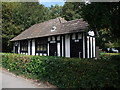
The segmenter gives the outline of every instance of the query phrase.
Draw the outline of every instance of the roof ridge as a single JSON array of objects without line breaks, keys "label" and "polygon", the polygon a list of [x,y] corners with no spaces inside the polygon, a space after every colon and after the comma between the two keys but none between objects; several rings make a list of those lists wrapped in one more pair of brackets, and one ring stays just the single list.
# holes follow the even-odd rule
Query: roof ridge
[{"label": "roof ridge", "polygon": [[85,19],[81,18],[79,19],[72,20],[62,23],[65,24],[71,22],[81,20],[79,21],[85,22],[87,22],[83,20]]},{"label": "roof ridge", "polygon": [[[35,23],[38,24],[40,24],[48,22],[53,20],[57,20],[57,19],[61,22],[59,23],[63,22],[60,20],[62,19],[64,19],[66,21],[65,19],[61,17],[59,17],[45,21],[39,23]],[[60,19],[60,18],[61,18],[61,19]],[[35,25],[35,24],[34,24],[34,25]]]},{"label": "roof ridge", "polygon": [[60,23],[64,23],[63,20],[67,22],[67,20],[63,19],[65,18],[59,17],[58,18],[60,22]]}]

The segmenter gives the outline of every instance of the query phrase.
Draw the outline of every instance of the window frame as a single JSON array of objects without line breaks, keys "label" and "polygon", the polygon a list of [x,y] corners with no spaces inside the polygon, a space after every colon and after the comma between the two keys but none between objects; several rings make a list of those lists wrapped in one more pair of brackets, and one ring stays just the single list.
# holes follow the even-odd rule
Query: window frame
[{"label": "window frame", "polygon": [[22,40],[24,41],[20,41],[20,52],[28,52],[28,41],[26,40]]},{"label": "window frame", "polygon": [[[36,46],[35,51],[37,53],[47,53],[47,38],[39,38],[35,40],[35,48]],[[38,49],[39,47],[39,51]]]}]

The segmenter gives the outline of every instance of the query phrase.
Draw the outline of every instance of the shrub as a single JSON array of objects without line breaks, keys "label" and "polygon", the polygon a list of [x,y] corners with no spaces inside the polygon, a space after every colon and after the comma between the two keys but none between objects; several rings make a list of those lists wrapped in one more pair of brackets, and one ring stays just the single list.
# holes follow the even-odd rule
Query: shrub
[{"label": "shrub", "polygon": [[120,85],[120,78],[119,69],[120,65],[117,63],[120,63],[120,57],[109,57],[109,61],[108,58],[100,58],[99,60],[91,59],[87,59],[69,58],[56,57],[46,56],[32,56],[16,54],[11,54],[7,53],[2,55],[2,66],[6,68],[13,72],[31,76],[37,79],[50,82],[52,84],[56,85],[57,87],[64,88],[100,88],[107,87],[120,88],[119,83]]}]

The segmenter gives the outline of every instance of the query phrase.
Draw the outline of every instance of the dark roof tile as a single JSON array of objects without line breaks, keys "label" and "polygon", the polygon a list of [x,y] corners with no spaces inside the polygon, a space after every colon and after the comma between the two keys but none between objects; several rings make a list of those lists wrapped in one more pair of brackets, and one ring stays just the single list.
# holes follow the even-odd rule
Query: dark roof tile
[{"label": "dark roof tile", "polygon": [[[48,20],[50,21],[46,21],[42,23],[36,24],[32,26],[26,30],[24,31],[20,34],[12,39],[11,41],[15,41],[20,40],[34,38],[48,36],[53,35],[64,34],[78,32],[83,32],[86,28],[87,30],[88,23],[84,21],[81,19],[74,20],[70,21],[67,21],[60,17],[57,17],[59,18]],[[52,31],[51,29],[54,27],[56,27],[56,29]]]}]

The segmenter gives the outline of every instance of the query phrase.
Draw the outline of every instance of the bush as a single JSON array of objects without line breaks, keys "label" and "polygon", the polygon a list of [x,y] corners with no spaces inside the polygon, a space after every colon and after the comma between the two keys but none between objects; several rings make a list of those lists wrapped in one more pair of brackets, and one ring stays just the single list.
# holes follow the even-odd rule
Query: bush
[{"label": "bush", "polygon": [[[116,88],[120,88],[119,83],[120,85],[120,76],[119,72],[120,62],[120,57],[110,57],[108,61],[108,58],[102,58],[98,60],[92,59],[87,59],[69,58],[56,57],[46,56],[32,56],[16,54],[11,54],[7,53],[2,55],[2,66],[6,68],[13,72],[21,74],[28,75],[40,80],[47,81],[56,86],[62,88],[100,88],[111,87]],[[117,59],[116,61],[114,60]]]}]

